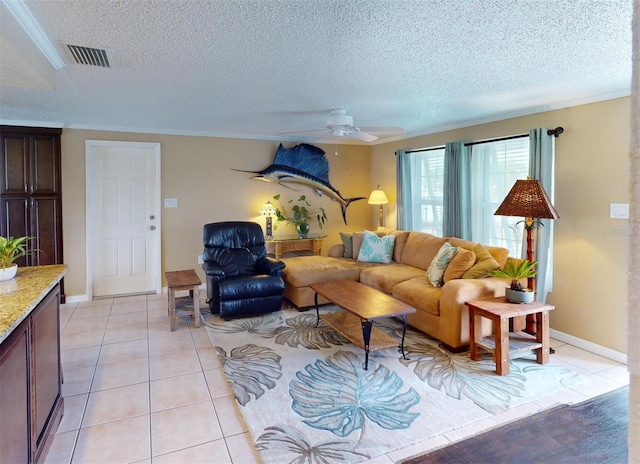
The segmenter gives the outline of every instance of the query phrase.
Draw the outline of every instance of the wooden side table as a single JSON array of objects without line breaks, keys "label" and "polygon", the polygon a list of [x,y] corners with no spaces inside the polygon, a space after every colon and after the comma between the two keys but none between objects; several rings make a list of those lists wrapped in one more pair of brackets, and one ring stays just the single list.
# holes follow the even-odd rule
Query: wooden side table
[{"label": "wooden side table", "polygon": [[[505,297],[471,301],[465,303],[469,309],[470,345],[470,356],[472,360],[477,361],[481,359],[478,347],[492,353],[498,375],[507,375],[509,371],[509,360],[515,354],[537,349],[536,359],[539,364],[549,363],[549,311],[555,309],[552,305],[536,302],[528,304],[517,304],[508,302]],[[509,322],[513,317],[536,314],[536,333],[535,337],[522,332],[509,332]],[[493,336],[482,338],[482,332],[481,317],[485,317],[493,321]]]},{"label": "wooden side table", "polygon": [[301,251],[310,251],[315,255],[321,255],[322,241],[326,235],[322,234],[309,234],[307,238],[301,239],[296,236],[280,237],[275,237],[271,240],[266,241],[265,244],[266,250],[268,254],[273,254],[277,260],[286,252]]},{"label": "wooden side table", "polygon": [[183,270],[179,271],[169,271],[164,273],[167,281],[168,293],[168,312],[170,319],[170,323],[171,331],[175,331],[176,327],[177,317],[175,307],[175,292],[181,290],[188,290],[192,292],[193,304],[193,314],[195,327],[200,327],[199,287],[201,282],[194,270]]}]

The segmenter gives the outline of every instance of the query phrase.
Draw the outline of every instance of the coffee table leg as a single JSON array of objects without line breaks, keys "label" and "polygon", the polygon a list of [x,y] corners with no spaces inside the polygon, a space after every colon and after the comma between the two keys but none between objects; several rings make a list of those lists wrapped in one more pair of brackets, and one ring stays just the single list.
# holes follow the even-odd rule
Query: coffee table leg
[{"label": "coffee table leg", "polygon": [[403,331],[402,336],[401,345],[400,349],[402,354],[403,359],[407,360],[408,359],[406,356],[404,349],[404,342],[406,333],[407,325],[407,320],[406,315],[402,315],[403,325]]},{"label": "coffee table leg", "polygon": [[370,347],[370,338],[373,325],[373,321],[367,320],[363,320],[361,324],[362,324],[363,338],[365,350],[365,359],[364,370],[368,370],[368,362]]},{"label": "coffee table leg", "polygon": [[314,296],[314,300],[317,317],[316,323],[315,326],[317,328],[319,324],[320,317],[319,312],[318,297],[318,293],[316,292]]}]

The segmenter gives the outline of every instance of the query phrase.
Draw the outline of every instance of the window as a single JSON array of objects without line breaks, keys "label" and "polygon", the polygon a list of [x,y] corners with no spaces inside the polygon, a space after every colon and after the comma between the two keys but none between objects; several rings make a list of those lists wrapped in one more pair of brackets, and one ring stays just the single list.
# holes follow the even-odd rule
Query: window
[{"label": "window", "polygon": [[488,245],[508,248],[511,256],[522,256],[522,252],[524,228],[522,224],[515,224],[524,219],[517,217],[495,216],[494,213],[518,179],[526,179],[529,173],[529,137],[476,144],[471,147],[471,222],[472,240]]},{"label": "window", "polygon": [[[483,244],[508,248],[511,256],[521,256],[522,251],[524,227],[520,224],[515,225],[523,218],[513,217],[494,216],[494,212],[504,199],[516,180],[527,178],[529,171],[529,137],[475,144],[471,146],[471,221],[472,240]],[[445,148],[431,148],[420,151],[412,152],[408,158],[409,186],[402,186],[409,197],[409,204],[407,208],[408,222],[410,229],[442,236],[443,224],[444,170]]]},{"label": "window", "polygon": [[412,153],[410,159],[410,177],[411,207],[409,212],[412,230],[425,232],[442,237],[443,211],[444,151],[444,149],[445,148]]}]

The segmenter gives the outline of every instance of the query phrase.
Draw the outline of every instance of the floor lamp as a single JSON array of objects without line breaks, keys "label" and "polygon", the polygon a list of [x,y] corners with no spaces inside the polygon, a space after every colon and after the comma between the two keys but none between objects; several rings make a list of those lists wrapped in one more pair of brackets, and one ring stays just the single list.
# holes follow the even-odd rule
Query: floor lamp
[{"label": "floor lamp", "polygon": [[[524,217],[524,226],[526,231],[527,251],[527,261],[534,262],[533,230],[537,224],[542,225],[538,219],[557,219],[559,216],[539,180],[528,179],[526,180],[517,180],[512,188],[494,214],[502,216],[511,216]],[[526,319],[526,325],[525,332],[532,334],[536,332],[535,324],[536,322],[535,315],[528,315]],[[536,279],[533,277],[528,279],[528,286],[532,291],[536,291]]]},{"label": "floor lamp", "polygon": [[379,219],[380,227],[384,226],[383,225],[383,205],[388,204],[388,200],[386,195],[383,190],[380,189],[380,185],[378,185],[376,190],[372,191],[368,200],[368,204],[375,205],[379,205]]}]

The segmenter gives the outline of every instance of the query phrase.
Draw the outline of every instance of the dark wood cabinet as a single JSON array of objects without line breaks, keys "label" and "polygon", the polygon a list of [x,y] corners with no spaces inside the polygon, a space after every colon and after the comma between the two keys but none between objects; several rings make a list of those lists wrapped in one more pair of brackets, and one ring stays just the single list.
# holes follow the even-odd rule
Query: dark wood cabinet
[{"label": "dark wood cabinet", "polygon": [[0,346],[0,426],[3,430],[0,434],[0,463],[35,463],[43,457],[53,438],[63,412],[63,399],[61,393],[62,380],[60,358],[59,317],[59,285],[56,285],[31,313],[11,334]]},{"label": "dark wood cabinet", "polygon": [[28,245],[33,248],[39,248],[41,252],[27,257],[18,262],[19,265],[34,265],[61,264],[63,260],[62,250],[61,171],[60,137],[62,130],[58,129],[0,126],[1,147],[0,152],[0,235],[13,237],[27,235],[37,238]]},{"label": "dark wood cabinet", "polygon": [[25,463],[30,461],[29,400],[29,366],[28,329],[29,321],[23,321],[0,346],[0,426],[2,430],[0,434],[0,463]]},{"label": "dark wood cabinet", "polygon": [[61,155],[60,146],[61,129],[8,126],[0,126],[0,235],[16,237],[21,236],[31,236],[37,238],[28,243],[28,248],[38,248],[41,252],[24,257],[17,261],[19,266],[27,266],[57,264],[63,264],[62,215],[61,169]]}]

